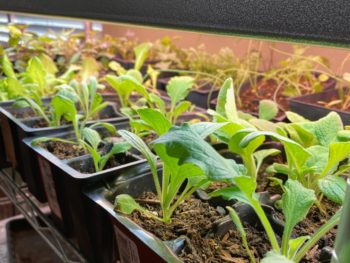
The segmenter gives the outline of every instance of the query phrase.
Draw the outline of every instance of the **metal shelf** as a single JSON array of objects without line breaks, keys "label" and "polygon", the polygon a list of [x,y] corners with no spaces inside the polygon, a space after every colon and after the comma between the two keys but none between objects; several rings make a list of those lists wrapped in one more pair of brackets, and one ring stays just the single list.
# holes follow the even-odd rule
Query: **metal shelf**
[{"label": "metal shelf", "polygon": [[263,1],[251,0],[112,0],[78,0],[74,1],[68,0],[48,0],[44,2],[40,0],[12,0],[10,1],[0,1],[0,10],[4,11],[79,18],[88,19],[172,28],[231,34],[236,34],[272,38],[280,38],[288,40],[307,41],[313,41],[326,44],[343,44],[350,45],[350,1],[344,0],[267,0]]},{"label": "metal shelf", "polygon": [[25,185],[19,178],[19,175],[12,169],[5,169],[0,171],[0,187],[3,191],[31,225],[46,242],[54,251],[63,262],[68,263],[76,263],[87,262],[74,247],[54,226],[51,221],[36,204],[33,197],[27,192]]}]

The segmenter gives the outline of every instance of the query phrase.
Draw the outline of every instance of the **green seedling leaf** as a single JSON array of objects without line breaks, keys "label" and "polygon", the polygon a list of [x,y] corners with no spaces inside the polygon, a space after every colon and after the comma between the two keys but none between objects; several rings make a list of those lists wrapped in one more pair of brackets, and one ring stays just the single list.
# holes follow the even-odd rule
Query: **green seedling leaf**
[{"label": "green seedling leaf", "polygon": [[309,210],[316,200],[315,194],[313,190],[305,188],[302,184],[294,180],[288,179],[286,183],[284,188],[285,192],[282,197],[282,207],[283,213],[285,217],[285,227],[282,239],[282,253],[287,255],[288,244],[292,231],[296,224],[297,224],[305,218]]},{"label": "green seedling leaf", "polygon": [[191,129],[199,135],[203,139],[212,134],[219,129],[228,124],[229,123],[222,123],[224,122],[219,123],[207,122],[199,122],[197,123],[191,124]]},{"label": "green seedling leaf", "polygon": [[136,110],[139,115],[142,121],[143,121],[155,131],[158,135],[162,135],[168,131],[171,127],[171,125],[170,121],[166,118],[165,118],[163,114],[157,110],[149,108],[146,108],[142,109]]},{"label": "green seedling leaf", "polygon": [[290,111],[286,111],[285,114],[288,119],[291,123],[305,122],[309,121],[306,119],[302,116],[296,113]]},{"label": "green seedling leaf", "polygon": [[243,148],[248,146],[250,142],[255,140],[257,137],[266,136],[270,136],[274,138],[279,140],[283,145],[285,149],[288,161],[288,163],[293,163],[295,166],[298,172],[301,173],[303,167],[307,160],[311,155],[308,151],[299,144],[288,138],[275,133],[269,132],[259,131],[255,131],[257,132],[253,132],[248,135],[241,141],[240,146],[241,147]]},{"label": "green seedling leaf", "polygon": [[175,108],[174,113],[173,111],[174,120],[177,120],[179,116],[180,116],[184,113],[189,110],[192,105],[191,102],[187,101],[181,101]]},{"label": "green seedling leaf", "polygon": [[133,69],[131,69],[127,71],[126,74],[127,75],[133,77],[137,82],[141,84],[143,83],[143,79],[142,75],[140,71]]},{"label": "green seedling leaf", "polygon": [[44,53],[41,53],[38,57],[40,60],[46,71],[47,72],[53,75],[55,75],[58,71],[58,70],[53,60],[49,56]]},{"label": "green seedling leaf", "polygon": [[267,120],[254,118],[254,119],[249,120],[250,125],[251,124],[259,130],[266,131],[277,132],[279,127],[278,125],[274,123]]},{"label": "green seedling leaf", "polygon": [[285,127],[287,130],[291,138],[297,142],[301,144],[305,147],[308,147],[317,144],[317,139],[315,135],[306,129],[301,126],[297,124],[292,124],[288,125],[288,123]]},{"label": "green seedling leaf", "polygon": [[287,165],[284,164],[274,163],[273,164],[269,166],[266,170],[268,173],[279,173],[287,175],[289,175],[290,171]]},{"label": "green seedling leaf", "polygon": [[330,175],[322,179],[318,180],[318,185],[322,193],[330,200],[338,204],[342,205],[343,202],[345,197],[346,186],[346,181],[341,177]]},{"label": "green seedling leaf", "polygon": [[99,73],[99,66],[95,58],[91,57],[87,57],[83,59],[82,64],[82,68],[80,72],[81,78],[83,83],[86,83],[92,77],[98,77]]},{"label": "green seedling leaf", "polygon": [[98,132],[97,131],[90,128],[84,128],[82,133],[83,135],[83,139],[87,141],[93,148],[93,149],[97,150],[99,145],[100,144],[102,140]]},{"label": "green seedling leaf", "polygon": [[276,149],[265,149],[261,150],[254,152],[254,158],[255,158],[257,163],[256,166],[258,172],[265,158],[267,158],[269,156],[275,156],[279,154],[280,152],[280,150]]},{"label": "green seedling leaf", "polygon": [[143,212],[146,210],[138,204],[134,199],[134,198],[129,195],[125,194],[121,194],[117,196],[116,195],[115,204],[114,202],[115,208],[115,209],[125,214],[131,215],[135,210],[142,212]]},{"label": "green seedling leaf", "polygon": [[117,73],[119,76],[122,75],[126,74],[126,70],[117,62],[115,61],[111,61],[110,63],[109,61],[108,67]]},{"label": "green seedling leaf", "polygon": [[[226,111],[225,107],[227,98],[227,93],[229,89],[233,89],[233,83],[232,78],[228,78],[223,84],[221,88],[220,89],[217,100],[216,112],[220,115],[221,115],[225,118],[227,117],[226,115]],[[230,109],[233,110],[235,109]],[[233,112],[232,114],[234,114]]]},{"label": "green seedling leaf", "polygon": [[157,164],[157,158],[151,151],[141,138],[134,134],[126,130],[119,130],[118,132],[120,136],[134,148],[144,155],[143,156],[147,159],[147,160],[151,168],[154,173],[157,173],[157,167],[156,162]]},{"label": "green seedling leaf", "polygon": [[290,239],[288,244],[289,244],[288,254],[288,258],[293,258],[301,247],[306,241],[310,239],[310,236],[301,236],[294,239]]},{"label": "green seedling leaf", "polygon": [[161,113],[165,114],[166,112],[165,104],[164,100],[160,98],[160,97],[153,93],[149,93],[150,101],[155,104],[158,109],[159,109]]},{"label": "green seedling leaf", "polygon": [[102,127],[106,129],[110,134],[114,136],[115,134],[116,136],[117,131],[116,127],[112,124],[105,122],[98,122],[94,123],[95,124],[89,126],[89,128],[93,129],[97,127]]},{"label": "green seedling leaf", "polygon": [[185,99],[189,93],[193,85],[194,81],[195,80],[191,77],[185,76],[181,76],[179,77],[175,77],[171,78],[166,87],[167,93],[170,98],[172,106],[173,108],[179,102]]},{"label": "green seedling leaf", "polygon": [[227,90],[225,108],[226,116],[230,122],[237,122],[238,119],[239,121],[238,115],[238,111],[237,111],[235,95],[233,83],[232,81],[230,84],[231,85],[229,89]]},{"label": "green seedling leaf", "polygon": [[261,100],[259,104],[259,118],[265,120],[270,120],[277,116],[278,112],[279,111],[278,106],[274,101],[270,100]]},{"label": "green seedling leaf", "polygon": [[46,82],[45,78],[46,74],[46,71],[43,65],[38,57],[33,57],[28,61],[28,65],[26,71],[27,75],[31,78],[32,82],[36,83],[39,87],[40,88],[40,92],[44,95],[44,91],[46,88]]},{"label": "green seedling leaf", "polygon": [[294,263],[293,261],[282,255],[274,251],[271,251],[266,254],[266,256],[262,259],[261,263]]},{"label": "green seedling leaf", "polygon": [[339,115],[335,112],[330,112],[327,116],[316,121],[312,122],[297,123],[296,125],[300,125],[303,128],[307,130],[311,133],[314,134],[317,140],[320,145],[327,146],[332,142],[333,142],[337,139],[337,135],[340,130],[343,130],[343,124]]},{"label": "green seedling leaf", "polygon": [[151,45],[150,43],[142,43],[134,48],[135,60],[134,69],[139,71],[143,65],[148,55]]},{"label": "green seedling leaf", "polygon": [[2,56],[2,70],[7,77],[10,78],[17,79],[16,75],[14,71],[13,66],[7,55],[4,53]]},{"label": "green seedling leaf", "polygon": [[337,135],[337,139],[340,141],[350,141],[350,131],[348,130],[343,130],[339,131]]},{"label": "green seedling leaf", "polygon": [[312,146],[307,149],[308,151],[311,155],[310,157],[305,164],[306,167],[311,168],[317,174],[321,174],[327,164],[328,161],[329,151],[328,147],[321,146],[319,145],[314,145],[316,146]]},{"label": "green seedling leaf", "polygon": [[33,146],[36,146],[42,143],[50,141],[55,141],[71,144],[77,144],[76,142],[72,141],[59,138],[51,137],[42,137],[34,139],[31,143]]},{"label": "green seedling leaf", "polygon": [[330,171],[342,161],[345,159],[349,158],[350,152],[350,142],[334,142],[336,143],[331,143],[329,146],[329,155],[328,162],[326,166],[321,175],[321,177],[323,177],[327,175]]},{"label": "green seedling leaf", "polygon": [[197,133],[192,130],[188,124],[185,124],[180,127],[173,126],[168,132],[152,142],[153,147],[156,150],[163,145],[165,146],[167,154],[175,158],[179,159],[179,164],[181,165],[185,163],[193,163],[202,169],[205,173],[209,180],[220,180],[231,179],[242,174],[242,170],[241,165],[236,164],[234,161],[223,158],[220,154],[216,152],[214,148],[200,137]]}]

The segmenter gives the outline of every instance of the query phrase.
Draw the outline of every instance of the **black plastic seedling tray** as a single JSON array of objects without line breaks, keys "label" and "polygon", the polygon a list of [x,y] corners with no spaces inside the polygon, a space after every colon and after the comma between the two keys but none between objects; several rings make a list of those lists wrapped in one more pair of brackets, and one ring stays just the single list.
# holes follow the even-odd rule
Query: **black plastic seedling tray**
[{"label": "black plastic seedling tray", "polygon": [[[17,118],[9,111],[19,111],[23,109],[12,109],[13,100],[12,102],[0,103],[0,116],[2,135],[6,156],[6,160],[10,162],[11,166],[18,170],[22,177],[22,178],[27,184],[30,191],[39,201],[44,202],[46,201],[42,183],[40,177],[34,175],[39,171],[37,163],[30,154],[28,154],[27,148],[24,147],[22,140],[28,137],[40,137],[59,132],[67,131],[72,129],[72,125],[62,125],[58,127],[32,128],[31,125],[41,119],[37,117],[29,118],[25,120]],[[122,121],[128,119],[120,114],[113,105],[109,105],[100,113],[111,117],[100,121],[110,122],[115,120]],[[104,99],[107,101],[117,101],[117,95],[104,95]],[[92,121],[87,124],[95,123]]]},{"label": "black plastic seedling tray", "polygon": [[340,116],[342,120],[345,125],[350,125],[350,112],[334,109],[327,108],[317,104],[318,101],[328,102],[339,99],[338,89],[330,89],[325,91],[318,93],[291,98],[288,102],[289,106],[292,111],[297,113],[310,120],[317,120],[325,116],[332,111],[337,112]]},{"label": "black plastic seedling tray", "polygon": [[[104,216],[99,213],[95,213],[93,209],[90,209],[90,205],[86,202],[87,198],[82,193],[82,188],[87,185],[97,181],[102,181],[111,176],[117,176],[127,173],[133,173],[139,170],[139,166],[143,166],[146,161],[131,153],[127,154],[131,162],[96,173],[85,174],[77,171],[73,167],[84,165],[91,165],[91,157],[83,156],[67,160],[60,160],[55,156],[40,146],[32,146],[31,143],[34,138],[28,138],[23,140],[29,154],[38,160],[40,170],[39,174],[43,182],[49,204],[55,224],[68,236],[75,237],[80,249],[89,262],[111,262],[111,255],[105,252],[109,244],[107,241],[110,234],[108,228],[104,229]],[[73,132],[67,132],[47,136],[66,138],[73,136]],[[116,124],[117,129],[126,129],[129,122],[117,123]],[[101,226],[96,228],[97,225]]]},{"label": "black plastic seedling tray", "polygon": [[175,245],[176,241],[167,244],[156,237],[152,234],[144,230],[130,219],[123,215],[114,211],[113,198],[118,194],[128,194],[135,197],[147,191],[154,191],[154,187],[151,174],[148,172],[145,173],[135,174],[126,174],[117,178],[109,178],[111,179],[108,183],[114,191],[110,192],[103,184],[98,183],[85,189],[86,194],[96,206],[100,206],[109,216],[111,221],[109,223],[113,229],[115,236],[115,247],[111,248],[119,255],[118,258],[122,262],[135,262],[146,263],[150,262],[154,263],[167,262],[182,262],[176,255],[176,254],[171,247]]}]

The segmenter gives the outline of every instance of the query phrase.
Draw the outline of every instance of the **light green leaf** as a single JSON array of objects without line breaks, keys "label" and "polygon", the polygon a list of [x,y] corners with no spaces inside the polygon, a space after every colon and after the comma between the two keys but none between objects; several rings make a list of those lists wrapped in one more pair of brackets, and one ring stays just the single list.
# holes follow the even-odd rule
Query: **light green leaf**
[{"label": "light green leaf", "polygon": [[289,258],[293,258],[301,247],[306,241],[310,239],[310,236],[301,236],[294,239],[290,239],[288,243],[289,243],[288,256]]},{"label": "light green leaf", "polygon": [[307,130],[311,133],[314,134],[317,140],[320,145],[327,146],[332,142],[333,142],[337,139],[337,135],[340,130],[343,130],[343,125],[340,116],[335,112],[331,112],[326,116],[318,120],[313,122],[308,122],[298,123],[295,125],[299,125],[303,128]]},{"label": "light green leaf", "polygon": [[244,129],[235,133],[232,137],[229,142],[229,150],[235,153],[246,156],[250,156],[262,145],[265,140],[265,136],[257,136],[253,139],[249,141],[249,144],[247,144],[243,148],[241,144],[242,140],[252,132],[254,132],[254,130],[248,129]]},{"label": "light green leaf", "polygon": [[137,110],[137,112],[142,120],[148,125],[159,135],[161,135],[165,133],[170,129],[171,125],[170,121],[164,117],[164,115],[157,110],[149,108],[145,108]]},{"label": "light green leaf", "polygon": [[94,123],[95,124],[89,126],[89,128],[93,129],[97,127],[102,127],[106,129],[110,134],[114,136],[115,135],[116,135],[117,130],[115,126],[113,124],[105,122],[98,122]]},{"label": "light green leaf", "polygon": [[151,44],[149,43],[142,43],[134,48],[135,60],[134,69],[139,70],[140,70],[144,63],[148,55],[149,51],[151,47]]},{"label": "light green leaf", "polygon": [[331,143],[329,146],[329,155],[328,162],[326,166],[321,175],[321,177],[325,176],[326,175],[330,172],[332,168],[336,166],[342,161],[345,159],[349,158],[350,152],[350,142],[334,142],[336,143]]},{"label": "light green leaf", "polygon": [[318,185],[322,193],[330,200],[336,203],[341,205],[343,202],[345,197],[346,185],[347,187],[346,181],[342,178],[337,176],[329,175],[322,179],[318,180]]},{"label": "light green leaf", "polygon": [[[224,118],[228,117],[226,115],[226,111],[225,107],[226,103],[227,91],[233,87],[233,83],[232,78],[227,78],[220,89],[217,100],[216,111],[220,116],[221,114]],[[230,109],[233,110],[235,109]]]},{"label": "light green leaf", "polygon": [[234,88],[233,83],[232,81],[230,87],[227,91],[226,99],[225,108],[226,115],[229,121],[234,122],[235,122],[239,119],[236,105]]},{"label": "light green leaf", "polygon": [[100,144],[102,140],[98,132],[97,131],[90,128],[84,128],[82,133],[83,135],[84,140],[86,140],[93,148],[93,149],[97,150],[99,145]]},{"label": "light green leaf", "polygon": [[308,151],[311,155],[305,164],[305,166],[309,168],[313,168],[314,172],[317,174],[323,173],[322,172],[327,164],[328,161],[329,151],[328,147],[317,145],[313,146],[312,146],[307,149]]},{"label": "light green leaf", "polygon": [[53,75],[55,75],[58,71],[58,70],[53,60],[49,56],[44,53],[40,53],[38,57],[40,60],[46,71],[47,72]]},{"label": "light green leaf", "polygon": [[17,79],[16,75],[14,71],[13,66],[7,55],[4,53],[2,56],[2,70],[7,77],[10,78]]},{"label": "light green leaf", "polygon": [[279,154],[280,152],[280,150],[276,149],[265,149],[261,150],[254,152],[254,158],[255,158],[257,163],[256,166],[258,172],[265,158],[267,158],[269,156],[275,156]]},{"label": "light green leaf", "polygon": [[309,121],[306,119],[302,116],[296,113],[290,111],[286,111],[285,114],[288,119],[291,123],[305,122]]},{"label": "light green leaf", "polygon": [[81,78],[83,80],[81,81],[87,83],[91,76],[92,77],[98,77],[99,73],[99,66],[95,58],[91,57],[85,57],[82,62],[82,68],[80,72]]},{"label": "light green leaf", "polygon": [[197,133],[192,130],[187,123],[180,127],[173,126],[169,131],[169,132],[163,135],[151,143],[156,151],[159,147],[164,145],[168,155],[179,159],[179,164],[188,163],[193,163],[202,169],[205,173],[209,180],[220,180],[231,179],[242,174],[241,165],[236,164],[233,160],[229,160],[224,158],[209,144],[200,137]]},{"label": "light green leaf", "polygon": [[282,240],[282,252],[287,253],[288,242],[292,233],[292,231],[296,224],[297,224],[305,218],[309,210],[316,200],[315,194],[313,190],[305,188],[300,182],[294,180],[288,179],[286,183],[284,188],[285,192],[282,197],[282,207],[283,213],[285,217],[285,227]]},{"label": "light green leaf", "polygon": [[181,115],[190,109],[191,105],[192,105],[191,102],[187,101],[181,101],[175,108],[174,112],[173,113],[174,119],[177,120],[180,115]]},{"label": "light green leaf", "polygon": [[181,76],[179,77],[175,77],[171,78],[166,87],[167,93],[170,98],[172,106],[173,108],[179,102],[185,99],[189,93],[193,85],[194,79],[191,77],[185,76]]},{"label": "light green leaf", "polygon": [[45,79],[46,73],[45,69],[43,65],[38,57],[33,57],[28,61],[28,65],[26,71],[26,72],[31,79],[34,83],[38,84],[39,87],[41,91],[39,92],[43,92],[45,90],[46,86],[46,81]]},{"label": "light green leaf", "polygon": [[266,120],[270,120],[277,116],[278,112],[279,111],[278,106],[274,101],[264,99],[266,100],[261,100],[259,104],[259,118],[262,119]]},{"label": "light green leaf", "polygon": [[142,212],[143,212],[146,210],[140,206],[134,199],[134,198],[129,195],[125,194],[121,194],[117,196],[116,195],[115,204],[114,202],[115,208],[115,209],[125,214],[129,214],[129,215],[136,210]]},{"label": "light green leaf", "polygon": [[203,122],[200,122],[196,123],[190,125],[191,129],[195,132],[202,138],[204,139],[205,138],[224,126],[228,124],[227,123],[223,123]]}]

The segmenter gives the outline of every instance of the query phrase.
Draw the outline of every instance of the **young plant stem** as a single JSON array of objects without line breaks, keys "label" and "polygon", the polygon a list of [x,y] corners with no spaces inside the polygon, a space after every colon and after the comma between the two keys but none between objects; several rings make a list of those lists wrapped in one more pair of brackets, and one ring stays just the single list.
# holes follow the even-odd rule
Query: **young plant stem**
[{"label": "young plant stem", "polygon": [[253,155],[247,155],[249,156],[244,156],[243,159],[245,166],[247,169],[247,171],[248,175],[255,179],[257,178],[257,171],[255,162],[254,157]]},{"label": "young plant stem", "polygon": [[265,213],[259,202],[257,200],[250,198],[251,205],[252,205],[262,224],[270,241],[272,248],[272,249],[278,253],[280,253],[280,248],[277,241],[275,234],[269,221],[267,218]]},{"label": "young plant stem", "polygon": [[315,245],[317,241],[329,231],[337,225],[338,225],[340,220],[341,214],[341,209],[336,212],[336,214],[331,217],[330,220],[320,227],[316,232],[304,245],[298,252],[294,258],[294,262],[298,263],[298,262],[302,260],[302,259],[309,250]]}]

